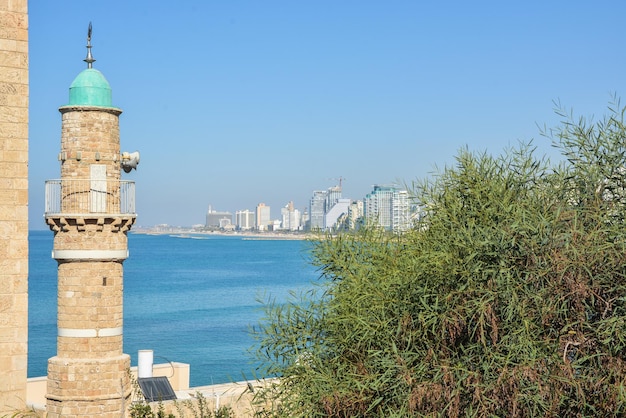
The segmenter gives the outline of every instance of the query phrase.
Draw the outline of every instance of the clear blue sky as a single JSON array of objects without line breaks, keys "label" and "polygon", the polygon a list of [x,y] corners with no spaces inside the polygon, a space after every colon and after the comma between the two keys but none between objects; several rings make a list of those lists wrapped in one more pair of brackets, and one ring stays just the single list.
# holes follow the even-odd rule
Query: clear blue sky
[{"label": "clear blue sky", "polygon": [[58,178],[61,120],[58,108],[68,102],[69,85],[85,65],[87,25],[92,21],[94,66],[106,76],[113,90],[113,103],[124,111],[120,118],[122,150],[142,152],[139,170],[124,177],[137,182],[138,226],[202,224],[209,203],[217,210],[253,210],[260,201],[272,206],[272,218],[279,218],[280,208],[292,200],[297,208],[306,208],[313,190],[325,190],[343,177],[344,196],[360,200],[374,185],[418,179],[451,162],[460,147],[497,154],[519,140],[534,140],[540,151],[553,156],[549,141],[540,136],[537,125],[555,126],[554,99],[580,115],[602,117],[613,95],[626,95],[626,2],[616,1],[357,1],[345,0],[287,1],[189,1],[55,1],[33,0],[29,2],[30,46],[30,228],[43,229],[44,180]]}]

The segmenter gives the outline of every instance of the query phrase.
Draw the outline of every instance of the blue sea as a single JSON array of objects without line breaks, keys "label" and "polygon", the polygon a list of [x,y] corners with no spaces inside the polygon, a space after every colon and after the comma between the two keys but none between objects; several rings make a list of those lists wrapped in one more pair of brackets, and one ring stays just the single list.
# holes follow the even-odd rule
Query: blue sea
[{"label": "blue sea", "polygon": [[[291,291],[298,293],[310,289],[318,276],[317,270],[308,262],[310,243],[298,240],[252,240],[234,236],[194,235],[147,235],[129,233],[129,257],[124,263],[124,352],[131,355],[131,365],[137,365],[137,353],[141,348],[154,350],[154,363],[181,362],[190,364],[190,386],[197,386],[238,381],[254,377],[254,358],[248,353],[255,343],[249,328],[257,323],[264,314],[260,300],[275,298],[278,302],[287,300]],[[57,278],[57,262],[51,258],[54,233],[47,231],[31,231],[29,239],[29,338],[28,377],[46,376],[47,359],[56,354]]]}]

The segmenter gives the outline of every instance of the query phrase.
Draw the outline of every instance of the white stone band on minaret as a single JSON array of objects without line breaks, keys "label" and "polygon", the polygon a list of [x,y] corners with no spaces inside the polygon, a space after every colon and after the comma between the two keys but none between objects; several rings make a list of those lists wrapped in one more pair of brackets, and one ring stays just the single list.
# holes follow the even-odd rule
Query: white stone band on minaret
[{"label": "white stone band on minaret", "polygon": [[52,250],[52,258],[59,260],[125,260],[129,255],[128,249],[121,249],[119,250]]},{"label": "white stone band on minaret", "polygon": [[117,327],[113,328],[89,329],[58,328],[58,336],[61,337],[88,338],[100,337],[104,337],[121,336],[123,332],[123,327]]}]

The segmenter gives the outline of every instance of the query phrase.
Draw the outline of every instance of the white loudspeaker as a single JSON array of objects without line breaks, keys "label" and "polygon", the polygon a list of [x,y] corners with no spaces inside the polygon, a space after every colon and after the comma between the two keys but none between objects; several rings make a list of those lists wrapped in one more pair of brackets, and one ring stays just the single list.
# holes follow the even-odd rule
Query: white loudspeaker
[{"label": "white loudspeaker", "polygon": [[132,152],[134,153],[123,152],[121,158],[121,168],[127,173],[131,172],[133,168],[136,170],[140,160],[140,155],[138,151]]}]

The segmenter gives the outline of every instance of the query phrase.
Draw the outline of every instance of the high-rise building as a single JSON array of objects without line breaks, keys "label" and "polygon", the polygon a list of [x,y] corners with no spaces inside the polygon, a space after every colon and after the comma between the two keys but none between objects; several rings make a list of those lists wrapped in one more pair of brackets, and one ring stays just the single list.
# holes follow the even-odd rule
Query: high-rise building
[{"label": "high-rise building", "polygon": [[300,211],[294,207],[293,201],[290,201],[285,207],[281,209],[282,221],[282,229],[292,231],[296,231],[301,229],[301,218]]},{"label": "high-rise building", "polygon": [[314,231],[319,231],[324,229],[324,217],[325,213],[326,191],[314,191],[312,197],[310,201],[309,210],[310,221],[309,222],[309,230]]},{"label": "high-rise building", "polygon": [[364,217],[368,225],[376,225],[393,232],[401,232],[410,229],[410,208],[407,190],[400,190],[392,186],[375,185],[373,191],[368,194],[364,199]]},{"label": "high-rise building", "polygon": [[392,230],[395,232],[404,232],[411,228],[411,212],[408,191],[404,190],[398,190],[396,194],[394,194],[392,202]]},{"label": "high-rise building", "polygon": [[255,226],[255,213],[251,211],[246,209],[247,210],[236,211],[235,216],[236,221],[235,224],[237,229],[243,231],[248,230],[252,230]]},{"label": "high-rise building", "polygon": [[347,220],[348,212],[350,207],[351,201],[350,199],[339,198],[333,205],[325,214],[324,230],[335,230],[346,227],[343,222]]},{"label": "high-rise building", "polygon": [[363,200],[359,200],[351,202],[348,212],[348,229],[353,230],[359,228],[361,223],[364,216],[364,204]]},{"label": "high-rise building", "polygon": [[264,231],[268,230],[271,223],[270,206],[267,206],[263,203],[258,203],[256,210],[256,229],[260,231]]},{"label": "high-rise building", "polygon": [[334,186],[329,188],[326,192],[325,203],[325,213],[328,213],[337,203],[342,197],[342,190],[341,186]]},{"label": "high-rise building", "polygon": [[206,216],[206,220],[205,224],[206,228],[226,228],[233,224],[233,218],[232,213],[228,212],[222,212],[213,210],[210,204]]},{"label": "high-rise building", "polygon": [[112,105],[110,85],[102,74],[91,66],[94,60],[91,54],[91,24],[87,38],[87,68],[76,77],[70,87],[69,104],[58,108],[62,116],[61,147],[59,158],[61,165],[61,179],[46,181],[45,221],[54,233],[53,258],[58,262],[57,355],[49,359],[48,368],[46,413],[48,418],[65,417],[119,417],[129,402],[132,389],[129,378],[130,357],[123,353],[123,262],[128,256],[127,233],[136,219],[134,204],[134,182],[121,181],[121,163],[127,170],[128,155],[120,153],[119,118],[122,111]]},{"label": "high-rise building", "polygon": [[308,228],[308,225],[310,225],[310,220],[309,213],[306,207],[304,209],[301,215],[301,223],[302,229]]},{"label": "high-rise building", "polygon": [[335,228],[337,227],[337,221],[343,217],[347,217],[348,213],[348,209],[350,200],[342,198],[342,189],[341,185],[331,187],[325,191],[314,191],[310,201],[308,219],[309,217],[308,229],[314,231],[323,231]]},{"label": "high-rise building", "polygon": [[0,229],[0,303],[1,307],[0,336],[0,416],[12,416],[16,411],[24,408],[26,399],[28,323],[28,109],[29,105],[28,32],[27,0],[0,1],[0,15],[2,19],[0,34],[0,119]]}]

